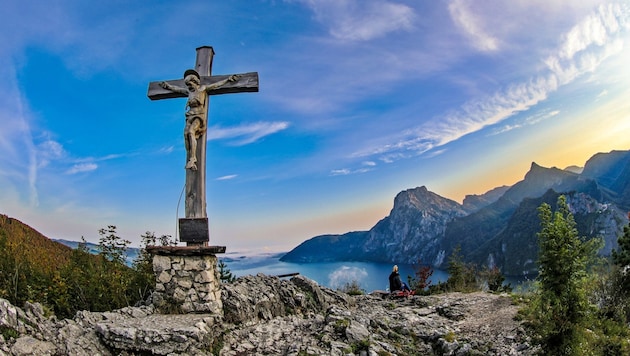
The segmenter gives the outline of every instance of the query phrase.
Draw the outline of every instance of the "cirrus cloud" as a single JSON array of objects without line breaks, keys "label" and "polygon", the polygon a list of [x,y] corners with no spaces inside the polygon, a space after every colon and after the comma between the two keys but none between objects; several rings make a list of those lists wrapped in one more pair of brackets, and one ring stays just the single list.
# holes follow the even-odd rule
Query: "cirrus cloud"
[{"label": "cirrus cloud", "polygon": [[285,121],[279,122],[260,122],[227,128],[222,128],[218,126],[215,126],[208,128],[207,136],[208,140],[231,139],[238,139],[232,142],[235,145],[240,146],[253,143],[264,137],[286,129],[289,127],[289,123]]},{"label": "cirrus cloud", "polygon": [[630,28],[630,8],[617,4],[607,4],[600,7],[577,24],[561,37],[560,43],[553,54],[541,60],[546,64],[546,68],[532,74],[528,80],[506,84],[504,89],[487,96],[468,101],[458,109],[444,114],[415,128],[406,130],[393,137],[387,143],[361,149],[355,152],[352,157],[366,157],[377,156],[381,159],[390,161],[418,155],[457,140],[465,136],[501,122],[517,113],[529,110],[548,98],[551,93],[555,92],[562,86],[573,82],[578,78],[597,69],[604,60],[622,51],[626,34]]},{"label": "cirrus cloud", "polygon": [[99,166],[95,163],[78,163],[80,164],[76,164],[68,170],[67,169],[66,174],[72,175],[74,174],[88,172],[96,170]]},{"label": "cirrus cloud", "polygon": [[231,175],[227,175],[216,178],[215,180],[220,181],[227,180],[231,180],[239,176],[237,174],[233,174]]},{"label": "cirrus cloud", "polygon": [[464,0],[455,0],[447,7],[455,24],[462,29],[465,35],[470,38],[474,47],[483,52],[490,51],[495,51],[499,49],[499,40],[486,31],[480,18],[476,16],[469,8],[469,4]]},{"label": "cirrus cloud", "polygon": [[317,20],[329,28],[329,32],[335,39],[354,41],[365,41],[384,36],[391,32],[412,29],[415,16],[414,10],[406,5],[389,1],[375,0],[362,1],[354,0],[300,0],[313,11]]}]

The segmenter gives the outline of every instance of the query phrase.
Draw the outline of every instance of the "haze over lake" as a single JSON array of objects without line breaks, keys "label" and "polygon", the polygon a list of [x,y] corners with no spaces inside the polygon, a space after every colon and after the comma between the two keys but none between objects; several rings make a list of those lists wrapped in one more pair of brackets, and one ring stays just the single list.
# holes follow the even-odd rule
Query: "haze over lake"
[{"label": "haze over lake", "polygon": [[[369,293],[375,290],[386,290],[388,286],[388,278],[394,264],[363,262],[332,262],[310,263],[295,263],[278,261],[285,253],[277,253],[250,255],[233,252],[219,257],[236,277],[261,273],[269,275],[279,275],[293,273],[298,273],[311,279],[323,286],[336,290],[353,281],[357,281],[363,290]],[[529,278],[508,276],[503,284],[510,283],[514,289],[521,288],[525,290],[529,288]],[[446,281],[449,273],[443,270],[433,269],[433,273],[430,279],[432,285]],[[407,276],[414,276],[414,266],[407,264],[398,264],[400,276],[403,281],[407,282]]]},{"label": "haze over lake", "polygon": [[[336,262],[314,263],[293,263],[278,261],[283,253],[250,256],[231,254],[221,258],[235,276],[253,275],[260,273],[271,275],[279,275],[298,272],[302,275],[314,280],[319,284],[334,289],[339,288],[355,280],[367,293],[376,290],[386,290],[388,286],[388,277],[391,272],[393,264],[362,262]],[[406,281],[408,275],[414,274],[412,265],[399,264],[399,271],[402,279]],[[447,272],[435,269],[430,281],[435,284],[448,278]]]}]

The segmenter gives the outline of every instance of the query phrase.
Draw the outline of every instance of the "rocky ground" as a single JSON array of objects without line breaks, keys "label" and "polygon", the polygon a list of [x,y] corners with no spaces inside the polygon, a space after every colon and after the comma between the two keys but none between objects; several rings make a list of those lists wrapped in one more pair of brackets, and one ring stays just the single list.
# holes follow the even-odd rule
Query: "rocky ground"
[{"label": "rocky ground", "polygon": [[40,305],[28,303],[20,309],[0,298],[0,355],[301,355],[530,355],[534,352],[521,324],[514,320],[518,307],[513,305],[510,297],[480,292],[467,294],[455,293],[432,296],[417,296],[400,299],[382,298],[378,295],[350,296],[321,287],[309,279],[298,276],[288,280],[264,275],[240,277],[236,282],[224,285],[222,291],[224,316],[197,314],[171,315],[157,314],[151,305],[123,309],[111,312],[80,312],[72,319],[59,320],[45,315]]}]

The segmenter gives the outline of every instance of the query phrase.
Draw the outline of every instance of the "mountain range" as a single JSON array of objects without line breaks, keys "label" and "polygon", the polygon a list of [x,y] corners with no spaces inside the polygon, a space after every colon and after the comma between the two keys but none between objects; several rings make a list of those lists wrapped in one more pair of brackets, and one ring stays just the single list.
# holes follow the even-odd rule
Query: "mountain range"
[{"label": "mountain range", "polygon": [[[83,242],[61,239],[51,239],[54,241],[73,249],[77,249],[80,244],[84,244],[84,248],[91,254],[100,254],[101,250],[98,244],[87,242]],[[138,257],[140,253],[140,248],[131,247],[127,246],[123,254],[125,258],[125,264],[130,267],[131,267],[133,263]]]},{"label": "mountain range", "polygon": [[338,235],[320,235],[305,241],[283,256],[280,261],[305,263],[314,262],[353,261],[418,264],[430,265],[436,268],[446,268],[449,257],[457,246],[467,262],[499,268],[507,276],[533,275],[537,273],[537,233],[540,229],[537,207],[546,202],[554,209],[558,197],[564,194],[576,222],[579,235],[587,238],[600,237],[605,241],[600,254],[609,255],[617,246],[617,239],[623,232],[623,228],[628,222],[627,212],[630,208],[630,151],[612,151],[593,155],[582,168],[573,166],[565,169],[545,168],[533,162],[524,179],[513,185],[495,188],[481,195],[467,195],[461,204],[432,192],[423,186],[403,191],[397,194],[390,214],[378,222],[369,231],[356,231]]}]

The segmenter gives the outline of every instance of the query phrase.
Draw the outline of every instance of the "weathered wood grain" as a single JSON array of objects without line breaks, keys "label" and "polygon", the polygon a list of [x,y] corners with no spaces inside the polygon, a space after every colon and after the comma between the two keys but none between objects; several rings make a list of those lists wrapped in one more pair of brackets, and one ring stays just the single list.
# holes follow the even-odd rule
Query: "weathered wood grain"
[{"label": "weathered wood grain", "polygon": [[[250,72],[248,73],[237,74],[238,78],[236,81],[227,83],[220,87],[208,92],[209,95],[216,95],[246,92],[259,92],[259,80],[257,72]],[[159,100],[164,99],[186,97],[185,94],[178,93],[162,88],[159,83],[162,81],[149,82],[148,92],[147,96],[152,100]],[[231,75],[217,75],[215,76],[201,76],[201,85],[209,85],[228,78]],[[184,79],[177,79],[164,81],[174,86],[185,87]]]}]

